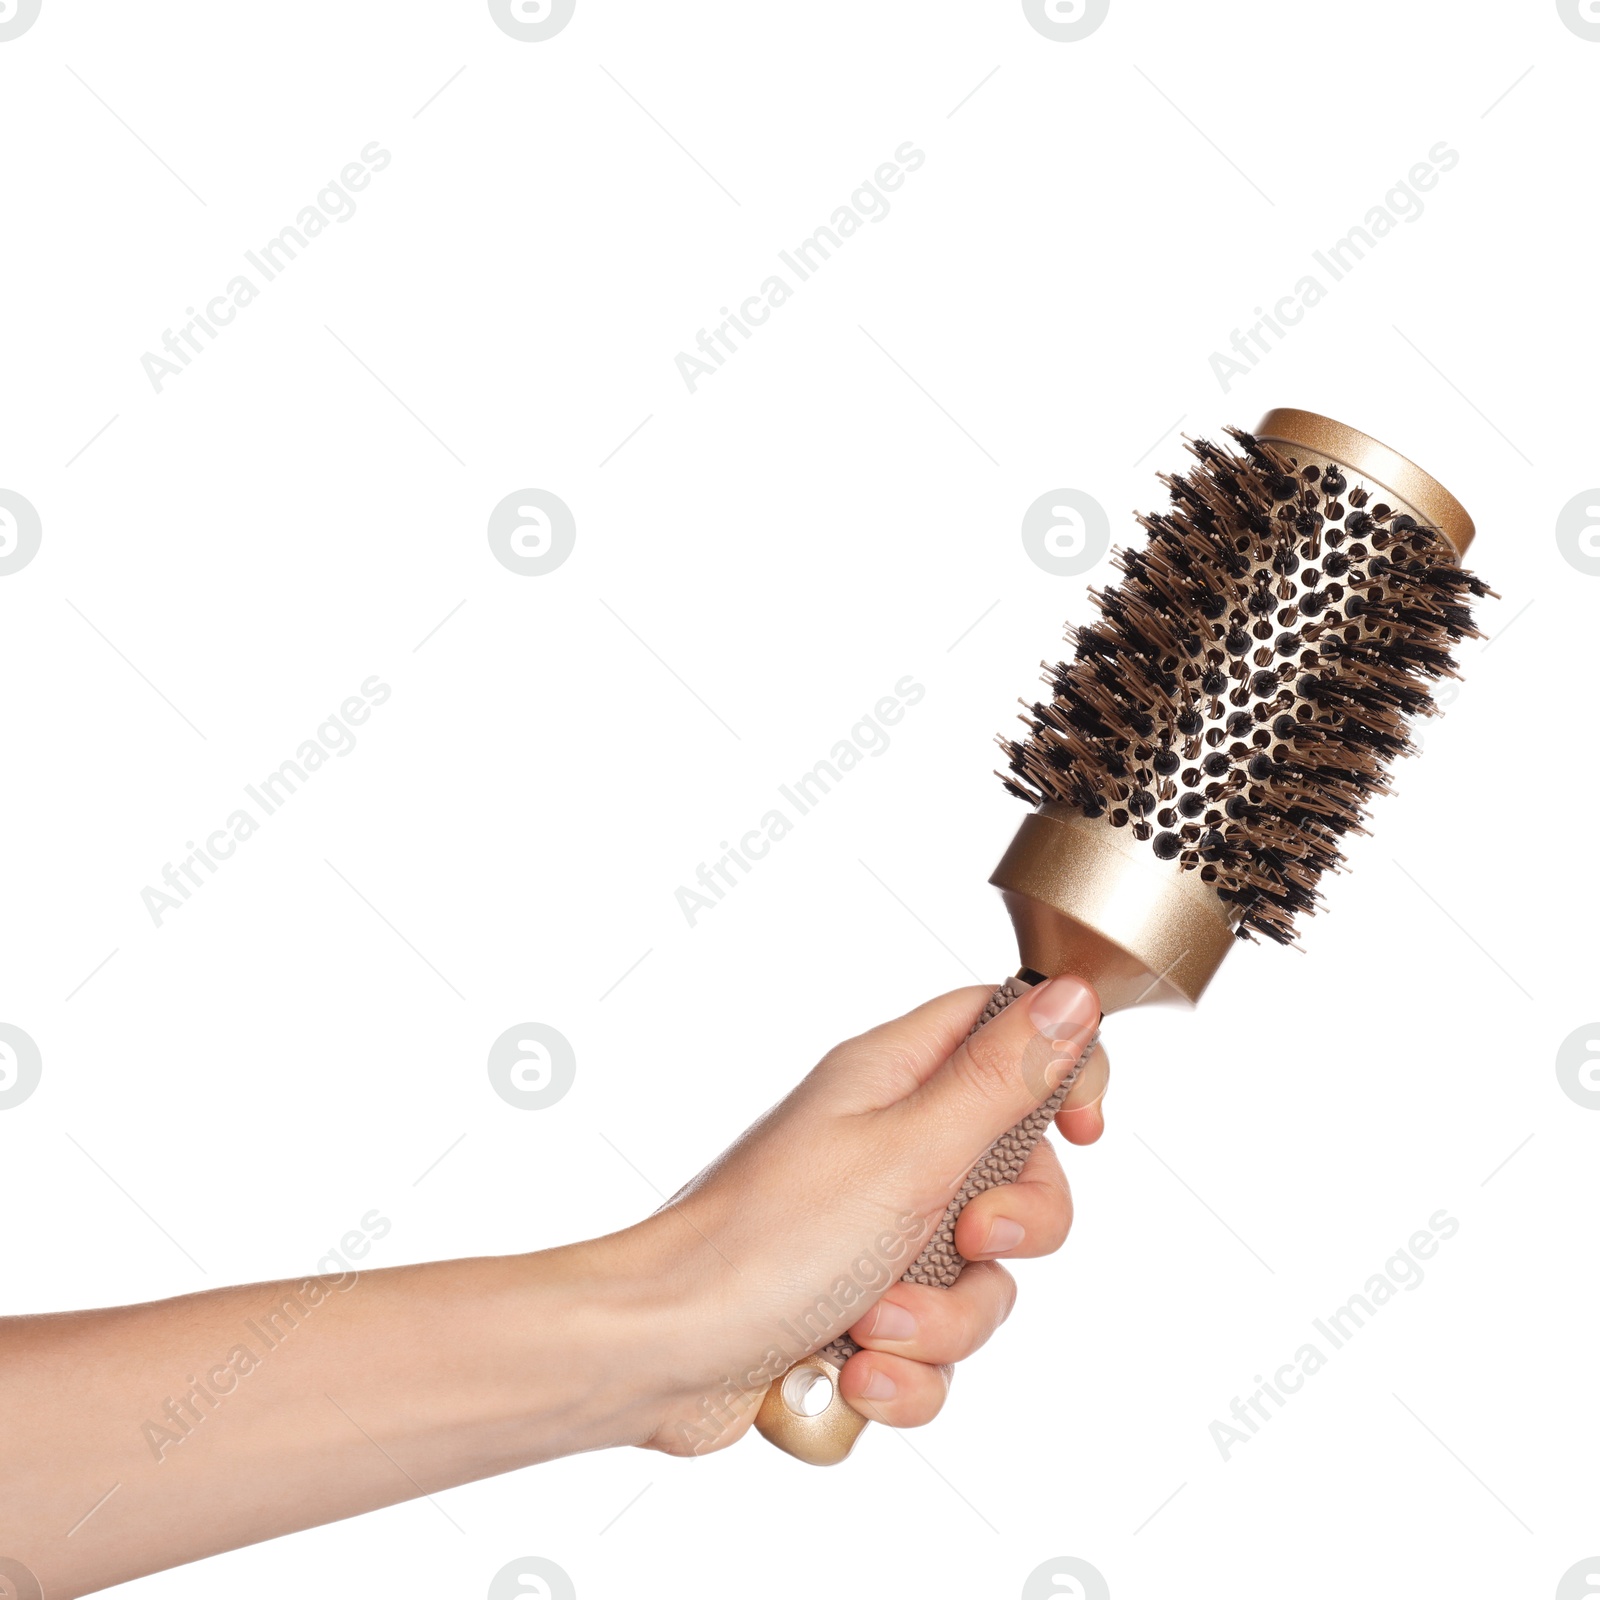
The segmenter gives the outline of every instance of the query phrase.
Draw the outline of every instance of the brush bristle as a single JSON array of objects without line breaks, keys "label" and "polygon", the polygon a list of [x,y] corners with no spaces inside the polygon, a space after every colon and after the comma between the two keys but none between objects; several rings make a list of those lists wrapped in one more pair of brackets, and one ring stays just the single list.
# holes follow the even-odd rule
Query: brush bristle
[{"label": "brush bristle", "polygon": [[1369,799],[1388,790],[1390,764],[1411,750],[1410,719],[1436,712],[1429,686],[1456,673],[1451,648],[1476,636],[1469,601],[1493,593],[1460,566],[1444,534],[1384,505],[1337,468],[1306,465],[1236,429],[1237,454],[1202,440],[1188,445],[1199,464],[1185,476],[1165,478],[1173,509],[1139,519],[1149,541],[1114,558],[1124,581],[1093,596],[1102,617],[1066,634],[1075,656],[1046,673],[1054,698],[1029,708],[1026,739],[1000,741],[1009,758],[1008,790],[1035,805],[1058,801],[1127,829],[1159,858],[1198,872],[1239,915],[1239,933],[1290,942],[1296,917],[1316,909],[1319,877],[1342,863],[1341,836],[1365,821]]}]

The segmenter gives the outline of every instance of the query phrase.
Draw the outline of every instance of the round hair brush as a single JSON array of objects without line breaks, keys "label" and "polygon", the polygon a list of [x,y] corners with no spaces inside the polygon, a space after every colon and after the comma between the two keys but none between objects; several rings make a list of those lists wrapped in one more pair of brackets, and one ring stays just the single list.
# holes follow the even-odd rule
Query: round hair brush
[{"label": "round hair brush", "polygon": [[[1165,479],[1172,508],[1139,519],[1148,541],[1115,557],[1122,581],[1093,596],[1101,616],[1066,633],[1073,659],[1046,671],[1052,697],[1028,708],[1025,738],[1004,740],[1007,790],[1034,806],[993,874],[1016,928],[1022,969],[993,995],[980,1025],[1044,979],[1070,971],[1092,984],[1106,1013],[1149,1002],[1195,1002],[1239,937],[1291,942],[1296,918],[1316,910],[1320,876],[1341,863],[1341,836],[1362,826],[1371,798],[1388,790],[1390,764],[1410,751],[1410,720],[1436,712],[1429,685],[1455,673],[1452,646],[1476,634],[1469,602],[1493,592],[1460,565],[1475,531],[1465,508],[1434,479],[1372,438],[1310,412],[1273,410],[1253,434],[1229,430],[1235,449],[1193,442],[1194,469]],[[814,1465],[842,1461],[866,1423],[831,1382],[857,1346],[846,1335],[805,1359],[768,1389],[756,1425],[777,1446]],[[954,1224],[971,1196],[1015,1178],[1072,1084],[1070,1076],[1040,1108],[992,1146],[973,1168],[905,1278],[948,1287],[967,1264],[954,1247]],[[801,1399],[820,1378],[832,1384],[828,1405],[808,1416]]]}]

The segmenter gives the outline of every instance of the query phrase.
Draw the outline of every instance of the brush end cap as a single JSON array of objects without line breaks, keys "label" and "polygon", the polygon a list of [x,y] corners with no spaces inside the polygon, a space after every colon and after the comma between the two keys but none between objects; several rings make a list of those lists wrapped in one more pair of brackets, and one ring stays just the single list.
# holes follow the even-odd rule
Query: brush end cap
[{"label": "brush end cap", "polygon": [[1310,453],[1324,465],[1334,463],[1375,487],[1380,487],[1420,522],[1437,527],[1453,546],[1458,560],[1463,559],[1475,535],[1475,526],[1464,506],[1437,480],[1403,456],[1369,435],[1319,414],[1290,408],[1273,408],[1264,417],[1253,433],[1263,443]]}]

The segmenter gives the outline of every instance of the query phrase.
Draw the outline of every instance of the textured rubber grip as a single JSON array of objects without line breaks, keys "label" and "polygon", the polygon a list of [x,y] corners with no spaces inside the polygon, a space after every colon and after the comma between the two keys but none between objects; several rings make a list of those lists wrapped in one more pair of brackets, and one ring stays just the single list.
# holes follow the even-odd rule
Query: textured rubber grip
[{"label": "textured rubber grip", "polygon": [[[758,1412],[755,1427],[771,1442],[789,1454],[812,1465],[834,1465],[846,1458],[869,1419],[844,1400],[838,1389],[838,1371],[860,1347],[847,1334],[792,1366],[784,1377],[769,1385]],[[927,1245],[900,1281],[947,1288],[956,1282],[967,1263],[957,1250],[954,1238],[957,1221],[971,1198],[988,1189],[1015,1181],[1036,1144],[1044,1134],[1096,1045],[1092,1039],[1066,1078],[1043,1104],[994,1142],[977,1161],[947,1207]],[[997,988],[968,1038],[1033,986],[1015,977]],[[831,1386],[826,1405],[814,1412],[803,1408],[805,1390],[823,1380]]]},{"label": "textured rubber grip", "polygon": [[[1015,1181],[1032,1150],[1045,1133],[1096,1045],[1092,1039],[1080,1056],[1078,1062],[1048,1100],[993,1143],[969,1172],[960,1190],[950,1202],[930,1240],[900,1281],[947,1288],[955,1283],[968,1263],[956,1248],[954,1236],[957,1221],[968,1203],[980,1192]],[[968,1038],[1033,987],[1015,976],[998,987],[970,1032]],[[862,1347],[845,1334],[817,1353],[838,1369]]]}]

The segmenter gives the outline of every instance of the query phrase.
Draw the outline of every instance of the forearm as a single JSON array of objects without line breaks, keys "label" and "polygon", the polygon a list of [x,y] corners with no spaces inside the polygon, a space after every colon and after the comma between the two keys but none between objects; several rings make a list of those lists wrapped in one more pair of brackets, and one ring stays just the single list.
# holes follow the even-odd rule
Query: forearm
[{"label": "forearm", "polygon": [[[0,1561],[24,1564],[49,1596],[77,1595],[195,1559],[552,1458],[625,1443],[691,1456],[733,1445],[751,1423],[771,1379],[847,1331],[860,1348],[836,1375],[846,1403],[893,1426],[918,1426],[936,1415],[948,1391],[948,1367],[980,1346],[1006,1316],[1015,1289],[997,1258],[1053,1252],[1071,1219],[1066,1181],[1047,1143],[1036,1145],[1016,1181],[981,1192],[961,1212],[954,1243],[970,1266],[951,1289],[898,1281],[976,1158],[1073,1068],[1099,1021],[1094,994],[1074,979],[1054,979],[974,1032],[989,991],[960,990],[841,1046],[654,1216],[617,1235],[533,1255],[483,1258],[233,1288],[140,1306],[0,1321]],[[1097,1138],[1107,1066],[1097,1054],[1056,1119],[1072,1142]]]},{"label": "forearm", "polygon": [[636,1356],[641,1318],[671,1324],[639,1240],[631,1234],[528,1256],[465,1260],[363,1273],[356,1280],[303,1279],[233,1288],[140,1306],[0,1322],[0,1412],[7,1418],[0,1516],[0,1547],[25,1559],[50,1594],[73,1594],[553,1457],[645,1438],[663,1398]]}]

